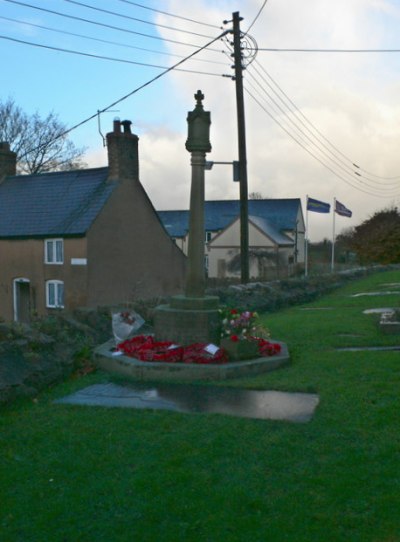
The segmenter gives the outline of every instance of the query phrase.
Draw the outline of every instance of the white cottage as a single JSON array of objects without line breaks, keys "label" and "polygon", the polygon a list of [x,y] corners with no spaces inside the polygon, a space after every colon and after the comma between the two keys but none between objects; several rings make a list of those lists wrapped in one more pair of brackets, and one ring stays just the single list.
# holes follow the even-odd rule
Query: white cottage
[{"label": "white cottage", "polygon": [[[271,199],[249,200],[249,255],[250,277],[260,279],[276,275],[283,276],[291,275],[298,266],[304,265],[304,247],[305,225],[300,198],[290,199]],[[210,278],[240,277],[240,202],[236,200],[205,201],[205,265]],[[187,253],[189,220],[189,211],[158,211],[159,216],[169,234],[185,254]]]}]

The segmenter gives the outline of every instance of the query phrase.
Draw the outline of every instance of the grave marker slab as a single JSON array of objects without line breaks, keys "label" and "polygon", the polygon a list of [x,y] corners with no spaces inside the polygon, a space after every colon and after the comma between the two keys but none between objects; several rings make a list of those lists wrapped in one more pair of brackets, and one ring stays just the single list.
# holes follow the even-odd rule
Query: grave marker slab
[{"label": "grave marker slab", "polygon": [[56,400],[55,403],[62,404],[89,405],[109,407],[120,407],[142,409],[165,410],[184,413],[191,413],[222,414],[246,418],[280,420],[302,423],[310,421],[319,402],[319,395],[307,393],[294,393],[275,391],[249,390],[218,386],[182,385],[159,384],[155,385],[141,384],[119,385],[112,383],[92,385],[66,397]]}]

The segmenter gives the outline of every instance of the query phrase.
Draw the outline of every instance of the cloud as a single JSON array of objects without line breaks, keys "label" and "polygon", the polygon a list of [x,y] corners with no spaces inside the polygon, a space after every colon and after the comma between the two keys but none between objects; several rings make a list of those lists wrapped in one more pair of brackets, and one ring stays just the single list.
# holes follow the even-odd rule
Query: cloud
[{"label": "cloud", "polygon": [[[399,202],[400,187],[395,180],[380,179],[376,176],[394,177],[400,170],[397,148],[400,137],[399,76],[398,55],[356,53],[281,53],[259,50],[255,60],[244,73],[245,88],[257,99],[258,103],[246,91],[245,102],[249,192],[259,192],[268,198],[301,197],[304,210],[306,195],[329,202],[335,197],[353,211],[353,219],[337,219],[337,230],[361,223],[376,211]],[[158,105],[159,119],[153,117],[150,123],[139,122],[141,181],[158,209],[188,208],[190,188],[190,157],[184,146],[186,138],[186,115],[195,105],[194,93],[200,88],[205,95],[204,108],[212,113],[211,140],[213,149],[206,159],[216,161],[236,161],[238,153],[235,84],[229,76],[233,75],[227,44],[219,40],[211,47],[216,51],[204,51],[180,67],[185,69],[218,74],[213,76],[199,73],[173,72],[163,78],[163,93]],[[310,0],[303,2],[296,0],[269,0],[250,32],[261,48],[348,48],[357,49],[394,47],[400,9],[394,2],[383,0]],[[194,0],[183,8],[180,0],[166,2],[165,10],[218,27],[237,10],[237,2]],[[206,198],[211,199],[238,198],[239,188],[232,180],[231,166],[216,166],[206,173]],[[310,216],[310,238],[316,240],[331,236],[332,217]],[[261,7],[260,0],[246,0],[241,3],[242,30],[249,26]],[[203,44],[209,39],[161,28],[160,36],[180,42]],[[174,19],[174,27],[217,37],[219,29]],[[167,48],[173,54],[188,55],[194,48],[169,42]],[[353,162],[373,174],[363,178],[352,173]],[[170,17],[159,14],[156,22],[172,25]]]}]

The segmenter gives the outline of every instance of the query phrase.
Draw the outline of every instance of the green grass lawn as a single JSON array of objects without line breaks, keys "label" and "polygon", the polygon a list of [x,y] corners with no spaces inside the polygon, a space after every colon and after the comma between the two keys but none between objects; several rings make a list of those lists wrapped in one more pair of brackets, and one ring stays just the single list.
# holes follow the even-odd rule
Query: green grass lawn
[{"label": "green grass lawn", "polygon": [[292,363],[289,367],[267,374],[218,384],[247,388],[313,392],[319,393],[320,403],[312,421],[306,424],[236,418],[217,414],[210,415],[76,406],[53,404],[53,400],[94,383],[110,380],[110,376],[99,372],[81,379],[65,383],[41,395],[36,401],[24,400],[2,409],[0,419],[0,542],[167,542],[171,541],[246,542],[292,541],[297,542],[400,542],[400,352],[339,352],[337,346],[400,345],[400,336],[381,335],[375,316],[361,314],[365,308],[400,306],[400,295],[392,294],[376,297],[351,297],[353,293],[400,289],[383,285],[400,281],[400,270],[375,274],[355,282],[304,307],[295,307],[263,317],[273,337],[288,343]]}]

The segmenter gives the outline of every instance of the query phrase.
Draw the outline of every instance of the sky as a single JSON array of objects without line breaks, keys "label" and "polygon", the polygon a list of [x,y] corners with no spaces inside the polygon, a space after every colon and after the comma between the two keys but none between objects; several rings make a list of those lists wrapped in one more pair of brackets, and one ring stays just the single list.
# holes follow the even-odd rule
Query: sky
[{"label": "sky", "polygon": [[[229,34],[216,40],[224,30],[232,29],[232,13],[240,12],[242,32],[247,32],[244,79],[249,193],[256,192],[267,198],[301,198],[311,242],[332,238],[334,224],[335,234],[362,223],[378,211],[400,204],[400,37],[400,0],[228,0],[141,0],[137,3],[130,0],[0,0],[1,100],[11,99],[28,114],[38,113],[44,117],[52,110],[63,124],[72,129],[69,136],[77,147],[86,147],[84,160],[90,167],[107,166],[107,153],[101,136],[112,130],[113,118],[132,120],[132,131],[139,136],[140,179],[156,209],[188,209],[190,193],[190,156],[184,147],[187,136],[187,115],[195,106],[194,95],[199,88],[205,94],[204,108],[211,113],[211,150],[206,160],[230,162],[238,158],[236,103]],[[231,165],[216,165],[206,173],[206,199],[238,199],[240,186],[233,182]],[[335,198],[352,211],[352,217],[306,212],[306,196],[332,204]],[[179,67],[162,74],[180,61]]]}]

